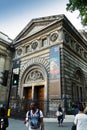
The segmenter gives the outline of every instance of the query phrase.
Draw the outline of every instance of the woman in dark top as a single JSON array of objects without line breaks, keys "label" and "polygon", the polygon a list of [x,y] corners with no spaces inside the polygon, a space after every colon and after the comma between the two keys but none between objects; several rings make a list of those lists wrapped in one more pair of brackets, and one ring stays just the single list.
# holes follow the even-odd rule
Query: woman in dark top
[{"label": "woman in dark top", "polygon": [[58,121],[59,126],[62,126],[63,120],[63,113],[60,103],[57,111],[56,114]]},{"label": "woman in dark top", "polygon": [[6,130],[6,128],[7,128],[9,124],[8,121],[8,117],[7,117],[5,109],[2,107],[0,109],[0,130]]}]

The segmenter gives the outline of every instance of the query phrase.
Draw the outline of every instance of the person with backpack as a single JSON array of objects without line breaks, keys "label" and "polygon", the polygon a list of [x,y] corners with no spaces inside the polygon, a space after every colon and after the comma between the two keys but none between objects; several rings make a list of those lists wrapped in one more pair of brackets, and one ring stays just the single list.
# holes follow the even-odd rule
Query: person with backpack
[{"label": "person with backpack", "polygon": [[32,101],[34,102],[31,102],[30,106],[30,110],[26,113],[25,123],[26,125],[29,129],[30,130],[44,130],[44,124],[43,119],[43,115],[42,111],[37,108],[37,106],[36,102]]}]

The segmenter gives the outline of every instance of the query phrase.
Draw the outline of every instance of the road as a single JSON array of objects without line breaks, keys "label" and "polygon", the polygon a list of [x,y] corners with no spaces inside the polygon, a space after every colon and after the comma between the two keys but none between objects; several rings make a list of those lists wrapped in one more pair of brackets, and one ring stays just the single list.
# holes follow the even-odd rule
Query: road
[{"label": "road", "polygon": [[[46,130],[71,130],[71,125],[72,127],[74,117],[70,116],[66,117],[65,119],[62,127],[58,127],[57,120],[56,118],[48,118],[44,119],[45,129]],[[24,121],[22,120],[13,119],[9,118],[9,128],[8,126],[7,130],[28,130],[24,123]]]}]

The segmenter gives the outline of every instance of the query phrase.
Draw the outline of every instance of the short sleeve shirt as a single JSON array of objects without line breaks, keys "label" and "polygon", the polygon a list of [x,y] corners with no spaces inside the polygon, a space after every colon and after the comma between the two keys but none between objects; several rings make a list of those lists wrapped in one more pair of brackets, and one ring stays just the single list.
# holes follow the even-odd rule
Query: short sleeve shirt
[{"label": "short sleeve shirt", "polygon": [[87,115],[83,113],[80,113],[76,115],[75,118],[74,122],[77,126],[77,130],[87,130]]},{"label": "short sleeve shirt", "polygon": [[[29,128],[29,130],[40,130],[40,128],[36,129],[31,129],[30,125],[28,126]],[[33,116],[38,112],[38,108],[34,114],[33,115],[32,110],[31,111],[31,116],[34,115]],[[41,110],[40,111],[40,118],[43,118],[43,114]],[[28,114],[29,110],[26,114],[26,119],[28,119]]]}]

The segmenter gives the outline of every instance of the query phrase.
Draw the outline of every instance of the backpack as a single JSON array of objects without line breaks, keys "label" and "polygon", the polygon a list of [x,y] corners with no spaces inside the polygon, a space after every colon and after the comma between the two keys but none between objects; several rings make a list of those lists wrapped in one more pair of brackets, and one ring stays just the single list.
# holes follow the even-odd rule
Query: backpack
[{"label": "backpack", "polygon": [[36,129],[40,127],[40,110],[38,108],[38,112],[33,116],[31,114],[31,109],[28,113],[29,122],[31,129]]}]

